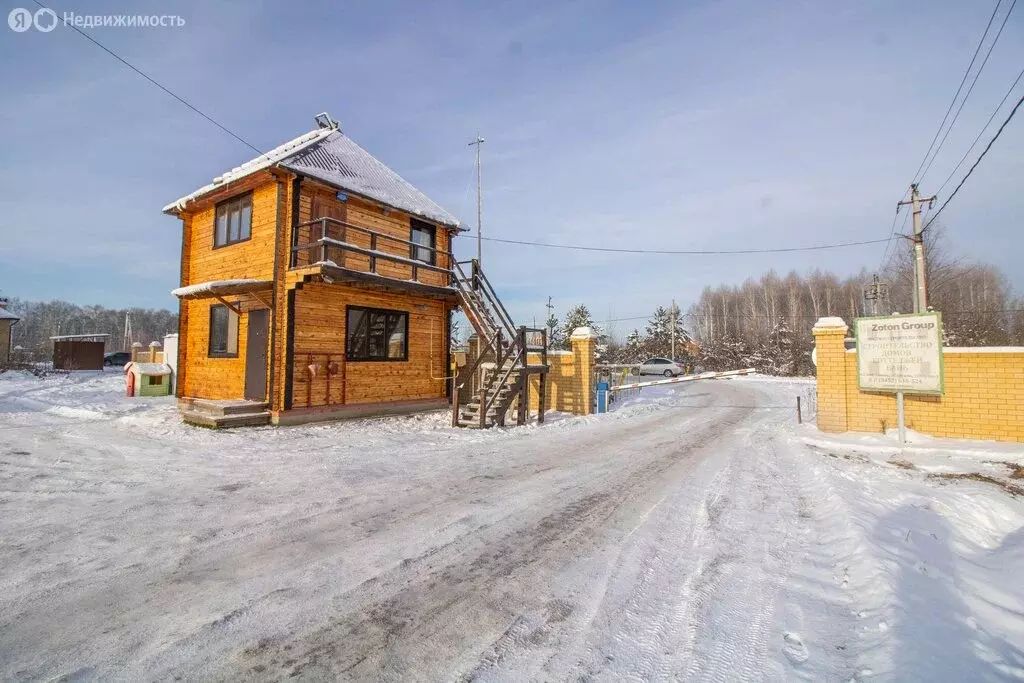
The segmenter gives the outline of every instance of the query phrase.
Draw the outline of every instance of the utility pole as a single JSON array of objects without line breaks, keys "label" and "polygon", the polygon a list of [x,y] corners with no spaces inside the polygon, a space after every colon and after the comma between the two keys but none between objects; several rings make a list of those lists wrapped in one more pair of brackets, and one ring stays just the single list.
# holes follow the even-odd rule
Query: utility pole
[{"label": "utility pole", "polygon": [[674,363],[676,356],[676,319],[677,313],[675,301],[673,297],[671,305],[671,358]]},{"label": "utility pole", "polygon": [[546,306],[548,313],[546,322],[546,326],[548,329],[548,341],[549,345],[554,334],[553,305],[551,296],[550,295]]},{"label": "utility pole", "polygon": [[912,238],[914,253],[914,313],[922,313],[927,311],[927,295],[926,268],[923,238],[923,229],[921,223],[921,204],[926,201],[930,208],[934,205],[935,195],[921,199],[917,183],[913,183],[911,187],[911,200],[898,202],[897,209],[897,214],[901,206],[908,204],[912,206],[913,228],[913,234]]},{"label": "utility pole", "polygon": [[468,144],[471,146],[476,146],[476,167],[477,189],[477,258],[478,266],[482,261],[482,203],[481,180],[481,145],[486,141],[478,134],[476,139]]},{"label": "utility pole", "polygon": [[871,308],[871,316],[878,316],[878,304],[879,300],[888,300],[888,289],[889,285],[880,281],[877,274],[873,276],[873,280],[871,284],[864,287],[864,299],[868,301]]}]

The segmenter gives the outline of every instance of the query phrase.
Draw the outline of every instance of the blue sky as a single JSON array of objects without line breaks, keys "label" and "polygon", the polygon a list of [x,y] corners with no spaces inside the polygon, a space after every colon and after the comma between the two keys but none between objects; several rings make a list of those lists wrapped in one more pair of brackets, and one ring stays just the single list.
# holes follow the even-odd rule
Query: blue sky
[{"label": "blue sky", "polygon": [[[520,2],[512,3],[270,2],[68,2],[52,5],[59,14],[177,14],[187,21],[183,28],[94,28],[91,35],[263,150],[313,128],[313,116],[324,109],[341,121],[344,132],[471,226],[476,223],[471,140],[479,129],[484,138],[484,234],[515,239],[608,246],[692,249],[764,248],[874,239],[888,235],[895,205],[923,156],[995,2],[721,2]],[[181,225],[160,207],[255,154],[70,30],[60,27],[48,34],[0,30],[0,293],[30,299],[60,299],[111,306],[174,307]],[[707,284],[739,283],[772,267],[781,272],[826,268],[845,274],[879,266],[883,245],[805,253],[739,256],[630,256],[560,251],[489,243],[484,246],[485,268],[518,320],[543,319],[549,294],[560,311],[584,301],[599,318],[643,315],[674,297],[685,308]],[[1024,121],[1015,120],[943,216],[949,244],[965,257],[996,263],[1023,289]],[[1015,12],[922,191],[937,190],[1024,64],[1024,12]],[[476,246],[464,236],[456,250],[468,257]]]}]

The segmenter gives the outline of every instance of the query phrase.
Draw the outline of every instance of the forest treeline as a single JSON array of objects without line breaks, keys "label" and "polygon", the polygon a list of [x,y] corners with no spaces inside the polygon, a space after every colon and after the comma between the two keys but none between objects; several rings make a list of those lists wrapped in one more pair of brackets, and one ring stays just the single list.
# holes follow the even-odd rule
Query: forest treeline
[{"label": "forest treeline", "polygon": [[[20,347],[18,354],[21,359],[36,361],[48,360],[52,353],[51,336],[78,334],[109,334],[106,345],[106,351],[128,350],[122,349],[127,309],[112,309],[99,306],[81,306],[63,301],[33,302],[12,298],[6,306],[6,310],[18,316],[20,320],[12,329],[12,345]],[[133,341],[147,345],[152,341],[162,342],[165,334],[178,332],[178,313],[162,309],[142,309],[134,308],[130,310]]]},{"label": "forest treeline", "polygon": [[[779,375],[811,375],[814,370],[810,354],[813,347],[812,326],[822,316],[839,316],[851,325],[854,317],[912,312],[913,266],[908,250],[899,250],[883,271],[879,280],[889,285],[887,299],[878,300],[876,309],[864,296],[864,288],[873,281],[867,269],[846,279],[817,269],[804,276],[794,271],[782,276],[772,270],[737,286],[727,285],[706,288],[683,316],[685,327],[700,347],[694,359],[697,368],[714,371],[751,366],[762,372]],[[938,234],[927,249],[929,307],[941,312],[945,346],[987,346],[1024,345],[1024,298],[1015,295],[1005,274],[992,265],[966,263],[951,256]],[[650,355],[666,355],[662,334],[655,353],[643,342],[664,325],[648,325],[648,332],[635,330],[624,345],[610,343],[607,355],[609,362],[634,363]],[[662,308],[652,318],[652,324],[665,317]]]}]

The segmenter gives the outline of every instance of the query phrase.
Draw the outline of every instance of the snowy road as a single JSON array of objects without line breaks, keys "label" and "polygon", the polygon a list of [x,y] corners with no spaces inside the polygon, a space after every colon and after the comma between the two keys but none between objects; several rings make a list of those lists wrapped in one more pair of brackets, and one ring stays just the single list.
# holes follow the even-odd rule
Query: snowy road
[{"label": "snowy road", "polygon": [[[169,404],[143,410],[124,400],[90,403],[89,384],[61,391],[29,384],[0,394],[1,446],[0,679],[249,680],[449,680],[844,680],[881,674],[883,680],[905,680],[908,673],[999,680],[1019,669],[1020,623],[997,613],[998,639],[972,614],[974,635],[958,620],[949,634],[989,648],[949,670],[940,644],[908,649],[899,615],[925,616],[927,609],[885,587],[891,559],[865,539],[882,532],[892,511],[865,509],[874,527],[854,508],[864,493],[839,490],[848,464],[801,447],[792,434],[792,398],[802,387],[786,382],[727,381],[687,386],[659,402],[632,406],[611,415],[501,432],[450,431],[440,416],[297,428],[208,432],[179,425]],[[1001,521],[976,543],[1008,538],[1021,522],[1020,505],[998,492]],[[1020,611],[1020,594],[1000,589],[988,598]],[[883,487],[908,473],[896,468],[876,468]],[[947,608],[927,581],[920,598]],[[1008,559],[996,558],[982,568],[998,577]],[[44,409],[58,394],[69,408]]]}]

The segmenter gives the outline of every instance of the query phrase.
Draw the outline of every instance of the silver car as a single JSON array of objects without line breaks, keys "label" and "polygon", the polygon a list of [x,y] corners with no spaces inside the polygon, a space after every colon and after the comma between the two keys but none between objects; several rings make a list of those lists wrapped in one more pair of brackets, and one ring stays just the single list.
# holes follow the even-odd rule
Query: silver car
[{"label": "silver car", "polygon": [[684,367],[680,364],[668,359],[659,357],[647,359],[633,370],[633,374],[644,375],[662,375],[666,377],[674,377],[685,373]]}]

